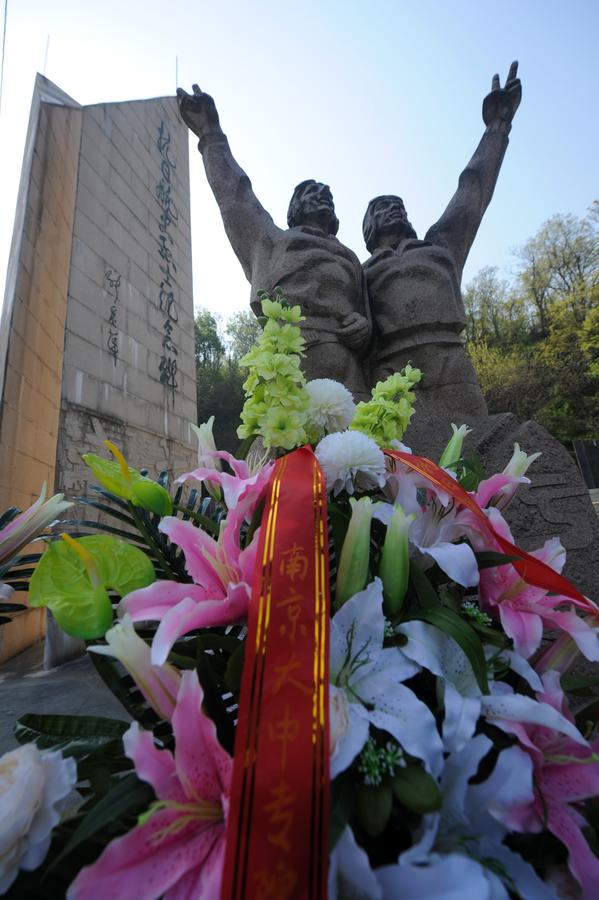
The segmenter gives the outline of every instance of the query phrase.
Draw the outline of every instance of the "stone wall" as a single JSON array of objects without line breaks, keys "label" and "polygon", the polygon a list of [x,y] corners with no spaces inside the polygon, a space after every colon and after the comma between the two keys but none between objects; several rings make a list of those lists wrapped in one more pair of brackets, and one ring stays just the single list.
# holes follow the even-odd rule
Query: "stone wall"
[{"label": "stone wall", "polygon": [[[51,494],[55,483],[57,440],[59,425],[65,323],[82,114],[78,105],[39,75],[33,98],[2,316],[2,334],[0,350],[0,377],[2,384],[0,415],[0,512],[10,506],[26,508],[38,497],[45,481]],[[20,614],[0,628],[0,659],[8,658],[43,637],[45,621],[44,610],[31,610]]]},{"label": "stone wall", "polygon": [[5,300],[7,343],[0,429],[0,509],[10,505],[26,507],[39,495],[42,484],[46,480],[50,491],[54,489],[57,439],[61,400],[64,336],[77,176],[77,165],[81,128],[81,110],[41,102],[26,196],[19,200],[26,205],[19,249],[19,264],[15,280],[13,297]]},{"label": "stone wall", "polygon": [[84,108],[66,323],[61,424],[58,452],[57,488],[72,495],[86,492],[89,472],[79,456],[89,450],[107,455],[101,443],[107,437],[120,447],[134,467],[147,467],[153,475],[164,469],[179,474],[193,462],[189,423],[196,421],[187,131],[178,118],[175,98],[98,105]]},{"label": "stone wall", "polygon": [[[190,423],[196,422],[196,411],[187,128],[179,120],[175,97],[82,107],[38,74],[34,94],[10,259],[0,341],[0,381],[3,385],[0,427],[0,511],[9,506],[27,507],[39,494],[42,483],[71,497],[87,493],[89,473],[80,456],[89,450],[108,455],[102,441],[112,439],[135,468],[147,468],[153,476],[166,469],[173,475],[191,469],[195,458]],[[0,629],[0,661],[43,636],[43,610],[24,613]],[[48,661],[57,662],[70,651],[59,647]],[[73,514],[89,516],[89,509],[78,507]]]}]

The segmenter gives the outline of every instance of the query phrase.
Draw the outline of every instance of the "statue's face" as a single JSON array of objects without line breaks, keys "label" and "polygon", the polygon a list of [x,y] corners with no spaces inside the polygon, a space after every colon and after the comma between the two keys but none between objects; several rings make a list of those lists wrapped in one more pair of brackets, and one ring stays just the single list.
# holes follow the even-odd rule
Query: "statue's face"
[{"label": "statue's face", "polygon": [[309,219],[323,218],[328,215],[330,217],[334,215],[334,206],[332,194],[328,186],[321,183],[317,183],[312,185],[307,186],[301,197],[300,217],[302,221]]},{"label": "statue's face", "polygon": [[405,207],[402,201],[398,198],[386,198],[377,202],[376,206],[372,212],[372,218],[377,234],[401,234],[405,231],[405,226],[409,224]]}]

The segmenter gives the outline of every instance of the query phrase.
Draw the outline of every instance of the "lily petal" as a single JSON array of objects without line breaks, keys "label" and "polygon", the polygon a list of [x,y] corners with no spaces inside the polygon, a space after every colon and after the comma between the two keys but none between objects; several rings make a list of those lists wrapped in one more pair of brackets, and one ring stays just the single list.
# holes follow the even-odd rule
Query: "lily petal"
[{"label": "lily petal", "polygon": [[159,666],[165,662],[172,647],[178,638],[191,631],[200,628],[227,625],[244,619],[247,615],[250,593],[250,587],[244,583],[231,585],[226,597],[221,600],[205,600],[200,603],[188,596],[176,606],[169,610],[161,621],[154,638],[152,646],[152,663]]}]

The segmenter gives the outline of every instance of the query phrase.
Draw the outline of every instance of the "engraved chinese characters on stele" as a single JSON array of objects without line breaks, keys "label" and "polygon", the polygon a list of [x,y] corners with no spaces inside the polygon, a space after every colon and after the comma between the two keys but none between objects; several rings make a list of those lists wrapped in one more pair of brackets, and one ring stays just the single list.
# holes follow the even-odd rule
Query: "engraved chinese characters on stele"
[{"label": "engraved chinese characters on stele", "polygon": [[177,363],[178,349],[173,338],[173,330],[178,321],[178,315],[175,296],[177,267],[173,255],[174,240],[170,228],[178,224],[178,214],[172,196],[172,182],[176,166],[171,154],[171,136],[162,120],[158,132],[157,145],[161,158],[161,177],[156,186],[155,195],[160,207],[158,245],[162,278],[160,285],[159,307],[164,316],[162,344],[162,355],[159,366],[160,378],[161,383],[170,388],[173,393],[178,388],[177,373]]},{"label": "engraved chinese characters on stele", "polygon": [[111,303],[108,320],[108,337],[106,343],[107,348],[113,359],[115,367],[116,365],[119,353],[119,336],[117,319],[117,315],[119,307],[119,290],[121,282],[121,275],[109,269],[105,272],[104,279],[107,285],[106,290],[111,300]]}]

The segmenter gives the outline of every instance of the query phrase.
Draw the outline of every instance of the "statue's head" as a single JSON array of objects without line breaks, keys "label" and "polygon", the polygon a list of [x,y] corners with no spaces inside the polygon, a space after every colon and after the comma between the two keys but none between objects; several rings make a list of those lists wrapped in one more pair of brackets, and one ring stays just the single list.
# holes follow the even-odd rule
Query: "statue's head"
[{"label": "statue's head", "polygon": [[406,238],[417,238],[416,233],[408,219],[404,203],[400,197],[393,195],[383,195],[370,200],[363,221],[363,233],[367,249],[371,253],[380,246],[382,241],[385,245],[391,245]]},{"label": "statue's head", "polygon": [[287,221],[289,229],[300,225],[308,225],[319,228],[332,235],[336,235],[339,227],[339,222],[335,214],[333,198],[330,188],[326,185],[310,179],[301,183],[295,188],[288,208]]}]

